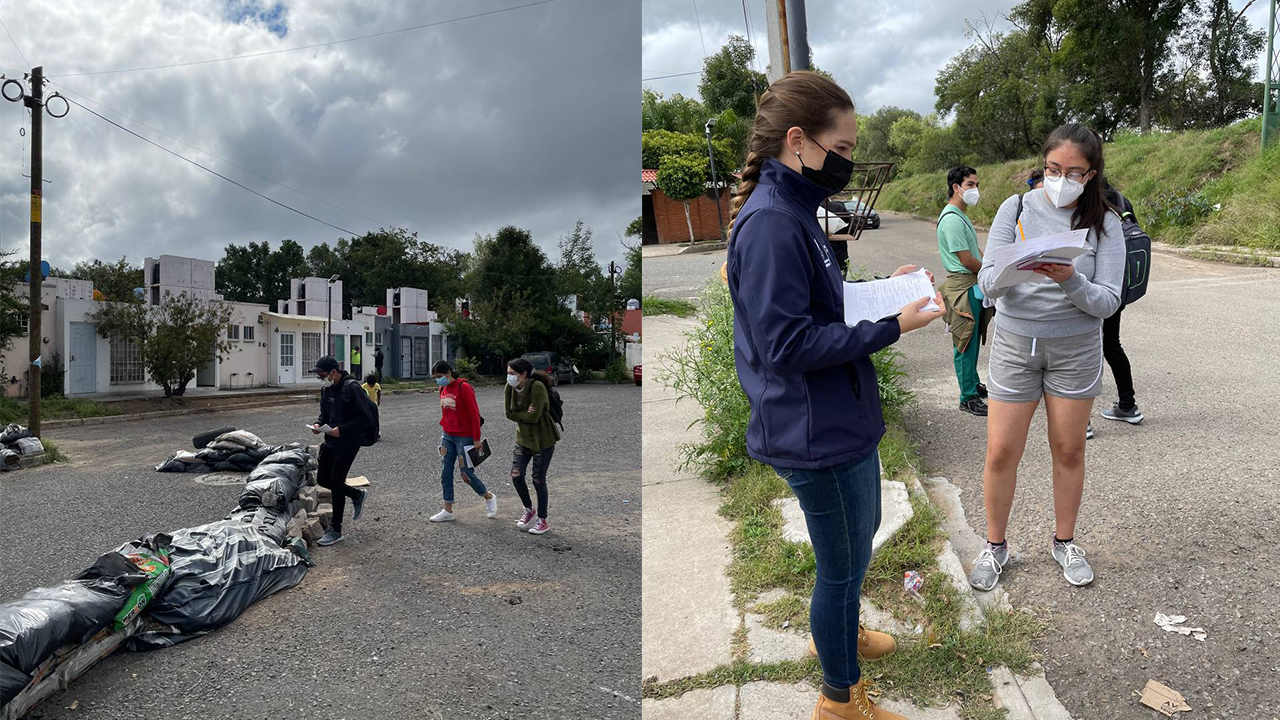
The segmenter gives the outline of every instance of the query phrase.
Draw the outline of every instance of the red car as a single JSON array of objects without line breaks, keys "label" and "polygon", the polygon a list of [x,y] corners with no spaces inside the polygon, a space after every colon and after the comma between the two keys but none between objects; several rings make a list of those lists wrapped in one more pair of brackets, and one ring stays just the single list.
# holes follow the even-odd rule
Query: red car
[{"label": "red car", "polygon": [[633,369],[633,376],[635,385],[640,386],[642,383],[642,368],[641,364],[637,364]]}]

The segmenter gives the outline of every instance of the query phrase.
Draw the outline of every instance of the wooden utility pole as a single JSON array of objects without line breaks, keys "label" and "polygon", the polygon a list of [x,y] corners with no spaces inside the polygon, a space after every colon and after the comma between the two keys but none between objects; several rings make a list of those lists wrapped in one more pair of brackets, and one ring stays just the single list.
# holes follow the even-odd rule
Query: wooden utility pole
[{"label": "wooden utility pole", "polygon": [[31,168],[29,301],[30,305],[29,328],[29,429],[33,436],[39,437],[41,433],[40,403],[41,399],[42,305],[41,291],[43,282],[41,233],[42,191],[42,120],[44,112],[43,97],[43,66],[35,66],[31,72],[30,92],[23,102],[31,111]]},{"label": "wooden utility pole", "polygon": [[807,35],[807,24],[804,0],[768,0],[766,4],[766,15],[769,51],[768,79],[771,84],[793,70],[804,70],[810,68]]}]

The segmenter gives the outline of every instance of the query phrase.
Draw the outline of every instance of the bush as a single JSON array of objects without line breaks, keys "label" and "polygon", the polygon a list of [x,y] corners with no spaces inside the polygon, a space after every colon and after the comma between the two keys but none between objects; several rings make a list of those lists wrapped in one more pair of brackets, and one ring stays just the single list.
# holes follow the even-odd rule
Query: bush
[{"label": "bush", "polygon": [[51,362],[41,367],[41,398],[60,397],[64,394],[65,370],[59,355],[55,354],[52,358]]},{"label": "bush", "polygon": [[[734,315],[728,288],[717,281],[702,293],[698,326],[687,335],[688,343],[663,356],[670,370],[659,372],[658,379],[676,390],[680,400],[693,400],[706,410],[701,421],[703,440],[681,446],[685,468],[696,468],[712,479],[723,480],[741,476],[753,465],[746,448],[746,432],[752,410],[738,379],[734,355]],[[890,347],[873,355],[882,405],[887,415],[902,411],[912,400],[914,395],[901,385],[906,374],[901,365],[902,354]]]},{"label": "bush", "polygon": [[455,376],[464,378],[472,382],[477,381],[479,377],[477,361],[472,358],[460,356],[454,361],[454,368]]},{"label": "bush", "polygon": [[605,369],[604,379],[609,382],[618,384],[634,382],[634,379],[629,368],[626,365],[624,358],[619,357]]}]

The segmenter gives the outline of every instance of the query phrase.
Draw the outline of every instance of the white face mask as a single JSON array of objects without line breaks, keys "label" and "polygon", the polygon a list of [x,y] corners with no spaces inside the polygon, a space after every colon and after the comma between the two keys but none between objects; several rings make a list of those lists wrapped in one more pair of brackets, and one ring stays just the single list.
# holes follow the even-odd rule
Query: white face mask
[{"label": "white face mask", "polygon": [[1044,190],[1048,198],[1059,208],[1065,207],[1076,201],[1082,194],[1084,190],[1084,184],[1061,177],[1054,178],[1046,177],[1044,181]]},{"label": "white face mask", "polygon": [[507,383],[510,387],[514,388],[518,386],[519,380],[519,376],[517,375],[507,374]]},{"label": "white face mask", "polygon": [[966,205],[970,207],[975,206],[980,201],[980,193],[978,188],[971,188],[964,191],[963,196],[963,200]]}]

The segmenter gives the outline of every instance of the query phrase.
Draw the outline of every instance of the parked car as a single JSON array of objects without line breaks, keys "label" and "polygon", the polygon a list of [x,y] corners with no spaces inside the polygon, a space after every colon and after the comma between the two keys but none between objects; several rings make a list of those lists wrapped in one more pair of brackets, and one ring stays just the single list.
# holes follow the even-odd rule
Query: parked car
[{"label": "parked car", "polygon": [[642,364],[637,364],[633,369],[633,376],[636,387],[642,384]]},{"label": "parked car", "polygon": [[867,229],[878,229],[881,223],[881,219],[877,212],[860,200],[856,199],[841,201],[835,201],[844,206],[851,216],[864,216]]},{"label": "parked car", "polygon": [[864,216],[867,229],[879,229],[881,222],[880,217],[877,212],[858,199],[844,200],[833,200],[828,201],[828,205],[833,206],[830,210],[820,206],[815,214],[817,218],[830,233],[842,233],[856,220],[857,216]]},{"label": "parked car", "polygon": [[579,373],[575,366],[556,353],[547,351],[525,353],[522,358],[528,361],[537,369],[545,370],[557,384],[567,381],[568,384],[574,384]]}]

